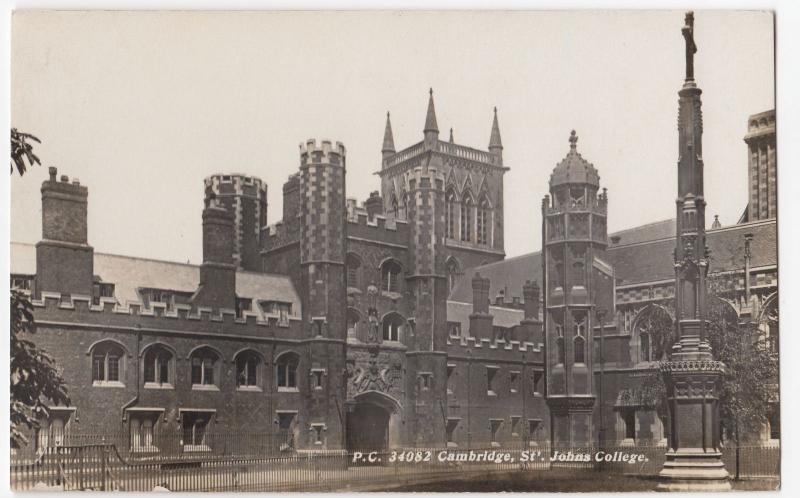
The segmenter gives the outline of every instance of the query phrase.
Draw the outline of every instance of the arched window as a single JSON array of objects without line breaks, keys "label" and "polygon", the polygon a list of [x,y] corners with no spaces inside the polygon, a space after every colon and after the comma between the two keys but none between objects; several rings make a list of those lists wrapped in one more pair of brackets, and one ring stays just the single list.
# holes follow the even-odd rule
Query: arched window
[{"label": "arched window", "polygon": [[278,357],[276,364],[276,373],[277,387],[279,391],[284,390],[296,391],[298,387],[297,380],[297,371],[299,363],[299,357],[296,353],[285,353]]},{"label": "arched window", "polygon": [[171,386],[173,374],[172,370],[173,354],[163,346],[157,345],[148,348],[144,355],[144,379],[145,385],[164,386]]},{"label": "arched window", "polygon": [[92,378],[93,384],[98,385],[109,383],[121,383],[122,379],[122,371],[123,367],[124,351],[118,344],[111,342],[103,342],[93,347],[91,352],[92,362]]},{"label": "arched window", "polygon": [[197,349],[191,356],[191,380],[193,386],[211,386],[216,385],[217,371],[220,360],[218,355],[211,349],[206,347]]},{"label": "arched window", "polygon": [[237,387],[257,387],[259,383],[259,373],[261,362],[260,356],[255,351],[243,351],[236,356],[236,383]]},{"label": "arched window", "polygon": [[464,197],[461,204],[461,240],[467,242],[472,242],[472,235],[473,215],[474,203],[472,197],[467,193]]},{"label": "arched window", "polygon": [[[631,348],[631,356],[638,356],[638,362],[644,362],[657,361],[663,358],[667,350],[671,347],[673,330],[674,326],[672,317],[663,306],[652,304],[642,309],[633,320],[633,327],[634,341]],[[638,342],[638,352],[636,347]]]},{"label": "arched window", "polygon": [[455,193],[452,189],[448,189],[446,196],[446,222],[447,238],[456,239],[457,237],[456,211],[457,197]]},{"label": "arched window", "polygon": [[383,341],[396,342],[400,342],[402,337],[402,331],[405,320],[397,313],[390,313],[383,318],[382,328],[383,330]]},{"label": "arched window", "polygon": [[461,273],[460,270],[460,266],[458,262],[455,257],[450,257],[447,261],[446,265],[448,280],[448,288],[452,291],[456,284]]},{"label": "arched window", "polygon": [[382,290],[388,292],[400,292],[400,285],[401,267],[395,260],[389,260],[384,262],[381,268]]},{"label": "arched window", "polygon": [[557,359],[557,364],[565,364],[566,355],[565,348],[565,343],[563,326],[557,323],[555,326],[556,333]]},{"label": "arched window", "polygon": [[484,195],[478,204],[477,213],[477,243],[485,245],[490,244],[490,236],[491,214],[489,201]]},{"label": "arched window", "polygon": [[586,361],[585,357],[586,351],[586,316],[576,316],[574,326],[574,363],[585,363]]},{"label": "arched window", "polygon": [[346,258],[347,284],[348,287],[359,288],[359,281],[358,277],[361,264],[360,259],[355,255],[351,253],[348,253]]},{"label": "arched window", "polygon": [[649,332],[643,331],[639,333],[640,347],[640,355],[641,361],[651,361],[653,360],[651,352],[650,341],[650,336]]},{"label": "arched window", "polygon": [[348,308],[347,313],[347,331],[348,337],[356,337],[357,333],[357,327],[360,320],[360,316],[357,310],[353,308]]}]

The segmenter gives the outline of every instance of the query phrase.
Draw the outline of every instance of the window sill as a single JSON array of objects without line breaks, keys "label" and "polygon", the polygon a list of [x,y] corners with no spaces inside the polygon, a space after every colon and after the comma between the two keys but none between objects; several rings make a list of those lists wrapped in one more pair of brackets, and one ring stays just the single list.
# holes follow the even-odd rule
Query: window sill
[{"label": "window sill", "polygon": [[93,381],[92,385],[93,387],[114,388],[124,388],[125,384],[121,382],[117,381]]},{"label": "window sill", "polygon": [[169,383],[160,384],[156,383],[149,383],[149,382],[144,384],[144,389],[163,390],[170,390],[175,389],[173,385]]},{"label": "window sill", "polygon": [[195,391],[209,391],[213,392],[215,391],[219,392],[219,388],[215,385],[203,385],[193,384],[192,386],[192,390]]},{"label": "window sill", "polygon": [[382,290],[381,295],[389,298],[395,300],[402,298],[402,294],[398,292]]},{"label": "window sill", "polygon": [[449,448],[453,448],[458,447],[458,444],[454,442],[450,441],[451,442],[447,442],[447,447]]},{"label": "window sill", "polygon": [[632,446],[630,447],[635,446],[635,440],[631,438],[625,438],[627,439],[623,439],[620,443],[620,446],[625,446],[627,447]]},{"label": "window sill", "polygon": [[501,446],[499,442],[493,441],[492,441],[490,445],[492,447],[499,447]]},{"label": "window sill", "polygon": [[261,388],[257,386],[237,386],[236,390],[238,391],[245,392],[262,392]]},{"label": "window sill", "polygon": [[518,392],[518,390],[516,389],[510,389],[510,393],[513,394],[519,393]]},{"label": "window sill", "polygon": [[295,393],[299,393],[299,389],[295,387],[281,387],[279,386],[277,390],[279,392]]},{"label": "window sill", "polygon": [[487,391],[487,396],[497,396],[497,395],[494,391],[490,390]]}]

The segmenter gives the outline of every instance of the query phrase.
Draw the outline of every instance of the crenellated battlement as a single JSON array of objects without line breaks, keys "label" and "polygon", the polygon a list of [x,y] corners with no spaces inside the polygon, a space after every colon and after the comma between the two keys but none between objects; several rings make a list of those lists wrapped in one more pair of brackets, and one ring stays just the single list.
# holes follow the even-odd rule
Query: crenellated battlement
[{"label": "crenellated battlement", "polygon": [[261,198],[266,198],[267,192],[267,184],[258,177],[236,173],[225,174],[218,173],[204,178],[204,184],[208,193],[209,189],[216,194],[230,194],[247,196]]},{"label": "crenellated battlement", "polygon": [[346,149],[342,142],[336,141],[335,147],[330,140],[323,140],[318,147],[315,139],[308,139],[305,144],[301,143],[299,146],[300,152],[300,163],[301,167],[315,164],[324,164],[343,165],[346,154]]},{"label": "crenellated battlement", "polygon": [[[121,320],[120,316],[143,317],[168,320],[173,324],[177,322],[192,322],[187,326],[194,329],[201,323],[216,324],[210,329],[219,333],[219,323],[241,326],[235,333],[245,332],[246,328],[254,326],[265,328],[285,329],[300,326],[302,318],[294,315],[282,316],[261,311],[243,311],[241,317],[236,317],[236,310],[223,308],[216,313],[209,307],[193,307],[187,304],[175,304],[168,310],[166,303],[152,302],[147,305],[141,301],[128,301],[121,305],[113,298],[100,297],[99,304],[93,304],[90,296],[77,294],[69,295],[52,292],[42,292],[41,299],[35,299],[31,301],[34,308],[46,312],[62,312],[89,313],[85,320],[100,322],[104,325],[129,326]],[[170,323],[165,323],[158,328],[169,327]],[[82,323],[80,318],[74,323]],[[104,315],[109,317],[100,319]]]},{"label": "crenellated battlement", "polygon": [[433,167],[427,168],[419,166],[405,173],[405,183],[407,186],[409,191],[420,188],[429,188],[442,191],[444,190],[445,179],[445,175]]},{"label": "crenellated battlement", "polygon": [[487,338],[467,337],[462,337],[456,338],[448,336],[447,343],[450,351],[461,348],[466,353],[468,349],[474,354],[476,350],[515,352],[526,352],[541,353],[543,350],[543,344],[526,341],[511,340],[507,341],[501,338],[495,340]]},{"label": "crenellated battlement", "polygon": [[267,250],[287,245],[300,240],[300,234],[298,230],[286,225],[283,221],[279,221],[262,229],[262,236],[261,238],[262,248]]}]

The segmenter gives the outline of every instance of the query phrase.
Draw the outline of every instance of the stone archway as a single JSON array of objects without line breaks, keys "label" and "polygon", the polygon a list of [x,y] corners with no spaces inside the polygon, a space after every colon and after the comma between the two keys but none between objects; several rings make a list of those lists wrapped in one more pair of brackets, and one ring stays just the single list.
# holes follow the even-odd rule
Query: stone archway
[{"label": "stone archway", "polygon": [[389,395],[378,391],[367,391],[356,396],[348,411],[346,423],[347,448],[348,452],[357,451],[366,453],[372,451],[383,451],[400,445],[400,438],[401,411],[399,403]]}]

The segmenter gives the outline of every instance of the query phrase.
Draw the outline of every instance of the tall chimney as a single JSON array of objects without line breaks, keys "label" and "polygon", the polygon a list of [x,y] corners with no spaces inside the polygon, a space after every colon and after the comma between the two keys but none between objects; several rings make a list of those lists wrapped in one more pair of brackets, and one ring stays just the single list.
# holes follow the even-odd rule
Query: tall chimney
[{"label": "tall chimney", "polygon": [[378,191],[373,191],[370,195],[368,199],[364,202],[368,215],[368,219],[370,220],[374,219],[376,215],[384,215],[383,200]]},{"label": "tall chimney", "polygon": [[480,273],[476,273],[472,280],[473,298],[473,312],[470,316],[470,329],[469,336],[479,338],[492,338],[493,317],[489,312],[489,299],[490,279],[481,277]]},{"label": "tall chimney", "polygon": [[58,292],[64,294],[76,294],[91,296],[93,287],[93,248],[88,245],[87,229],[88,189],[75,178],[71,184],[66,174],[57,181],[57,168],[49,167],[49,179],[43,182],[41,189],[42,201],[42,239],[36,246],[37,274],[35,288],[36,297],[40,297],[42,291]]},{"label": "tall chimney", "polygon": [[538,320],[539,316],[539,306],[540,290],[538,284],[529,280],[523,285],[524,309],[524,318],[527,320]]},{"label": "tall chimney", "polygon": [[234,225],[234,215],[219,204],[218,200],[212,198],[203,211],[203,262],[200,269],[200,284],[192,299],[192,304],[196,306],[210,307],[216,310],[223,308],[234,310],[236,305],[236,266],[233,261]]}]

